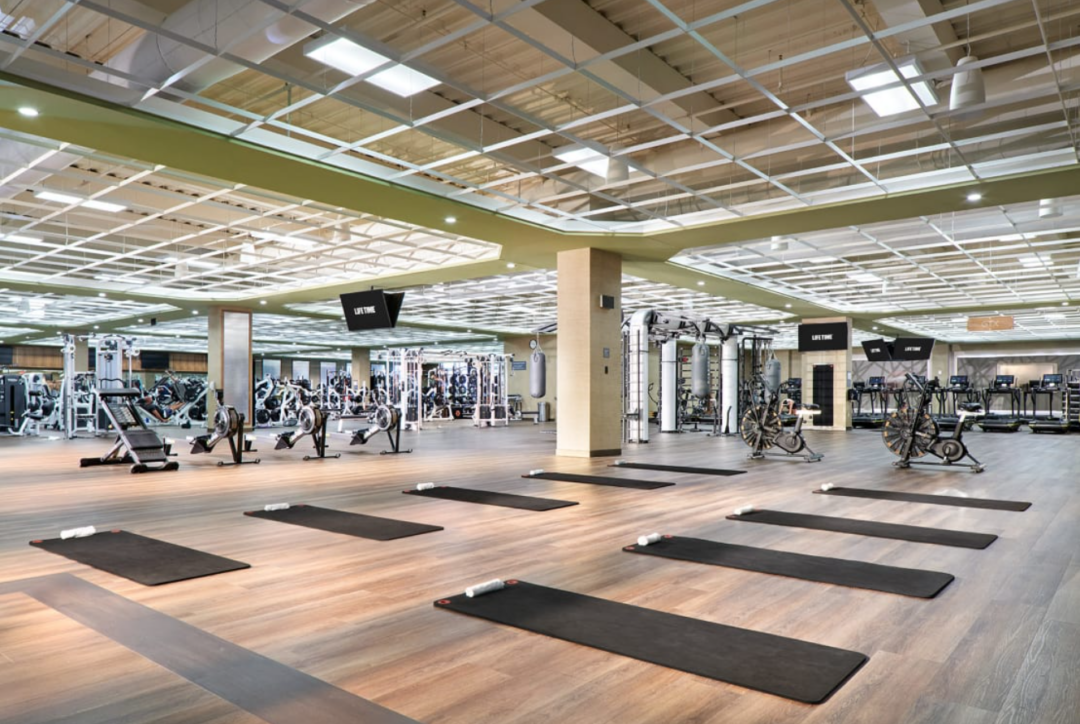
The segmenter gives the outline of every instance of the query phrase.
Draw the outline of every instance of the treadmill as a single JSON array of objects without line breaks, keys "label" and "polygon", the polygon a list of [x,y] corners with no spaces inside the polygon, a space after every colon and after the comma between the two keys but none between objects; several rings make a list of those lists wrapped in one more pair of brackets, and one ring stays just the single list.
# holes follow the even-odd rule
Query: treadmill
[{"label": "treadmill", "polygon": [[[964,403],[980,403],[981,397],[970,382],[969,375],[951,375],[949,379],[948,385],[940,389],[940,413],[934,417],[938,423],[947,427],[953,427],[961,420],[958,412]],[[977,416],[966,412],[964,425],[966,430],[971,429]]]},{"label": "treadmill", "polygon": [[[1017,432],[1022,424],[1019,414],[1022,407],[1022,398],[1020,389],[1015,386],[1015,375],[997,375],[992,385],[983,391],[983,406],[987,413],[978,424],[983,431],[990,432]],[[1007,415],[994,413],[991,408],[994,398],[999,396],[1008,397],[1011,413]]]},{"label": "treadmill", "polygon": [[[887,401],[884,377],[869,377],[866,382],[854,382],[852,391],[856,405],[856,409],[852,417],[852,427],[874,429],[883,427],[887,411]],[[870,409],[868,413],[862,411],[864,398],[868,398]]]},{"label": "treadmill", "polygon": [[[1054,417],[1054,399],[1057,394],[1066,395],[1064,375],[1060,374],[1044,374],[1041,381],[1031,381],[1024,397],[1025,415],[1027,399],[1030,398],[1032,402],[1032,415],[1029,419],[1028,425],[1032,433],[1040,433],[1063,434],[1069,432],[1069,424],[1064,415],[1058,417]],[[1047,417],[1041,418],[1037,416],[1038,402],[1040,394],[1048,397]]]}]

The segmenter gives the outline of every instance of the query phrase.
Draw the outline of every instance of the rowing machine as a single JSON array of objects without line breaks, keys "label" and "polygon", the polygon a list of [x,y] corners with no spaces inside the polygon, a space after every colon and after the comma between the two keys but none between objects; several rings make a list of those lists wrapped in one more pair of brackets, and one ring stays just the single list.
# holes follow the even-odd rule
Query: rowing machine
[{"label": "rowing machine", "polygon": [[311,436],[316,451],[315,455],[304,455],[304,460],[331,458],[340,458],[340,453],[333,455],[326,455],[327,441],[327,427],[328,417],[322,409],[310,405],[306,405],[300,409],[298,417],[298,428],[294,431],[286,431],[277,436],[275,450],[292,449],[304,436]]}]

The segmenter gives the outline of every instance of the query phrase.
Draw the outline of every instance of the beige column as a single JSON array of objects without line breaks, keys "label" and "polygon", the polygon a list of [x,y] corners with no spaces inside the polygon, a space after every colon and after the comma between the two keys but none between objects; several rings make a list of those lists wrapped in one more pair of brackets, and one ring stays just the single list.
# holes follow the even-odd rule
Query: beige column
[{"label": "beige column", "polygon": [[[621,257],[610,252],[592,249],[577,249],[558,253],[558,288],[557,383],[559,407],[557,421],[557,455],[575,457],[618,455],[621,451],[621,300]],[[614,309],[603,309],[600,305],[601,295],[614,298]]]},{"label": "beige column", "polygon": [[370,386],[371,367],[370,362],[370,350],[366,348],[353,348],[351,351],[352,377],[354,385],[362,385],[366,387]]},{"label": "beige column", "polygon": [[814,390],[813,371],[815,366],[833,364],[833,425],[829,426],[818,424],[815,417],[810,418],[813,429],[838,430],[852,429],[850,405],[847,400],[847,393],[852,367],[851,332],[851,319],[846,317],[830,317],[826,318],[803,319],[802,324],[813,324],[834,322],[846,322],[848,326],[848,339],[844,350],[813,352],[800,352],[802,366],[803,394],[802,399],[804,403],[812,403],[814,399]]},{"label": "beige column", "polygon": [[946,343],[937,340],[934,346],[928,366],[927,375],[928,379],[938,378],[942,386],[947,386],[951,373],[951,347]]},{"label": "beige column", "polygon": [[[252,421],[253,384],[252,335],[252,313],[248,310],[211,307],[208,311],[208,357],[207,362],[208,382],[213,384],[216,390],[222,390],[224,403],[235,407],[248,421]],[[207,403],[208,423],[212,421],[217,408],[216,395],[208,393]]]},{"label": "beige column", "polygon": [[79,338],[79,334],[85,334],[85,332],[80,333],[72,333],[75,338],[74,347],[75,345],[75,371],[89,371],[89,340]]}]

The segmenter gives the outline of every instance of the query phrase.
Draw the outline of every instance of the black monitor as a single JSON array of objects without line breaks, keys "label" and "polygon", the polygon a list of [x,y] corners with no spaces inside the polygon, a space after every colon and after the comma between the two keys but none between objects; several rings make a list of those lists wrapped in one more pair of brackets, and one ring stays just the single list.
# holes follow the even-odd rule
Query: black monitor
[{"label": "black monitor", "polygon": [[868,360],[872,362],[884,362],[892,360],[893,348],[893,344],[882,339],[862,341],[863,348]]},{"label": "black monitor", "polygon": [[995,377],[994,386],[996,388],[1011,388],[1015,383],[1015,375],[998,375]]},{"label": "black monitor", "polygon": [[404,293],[391,293],[380,290],[354,292],[340,295],[343,311],[349,331],[362,331],[395,327],[402,304]]},{"label": "black monitor", "polygon": [[950,387],[962,387],[966,388],[969,384],[969,377],[966,375],[956,375],[950,376],[949,383]]},{"label": "black monitor", "polygon": [[885,377],[880,376],[878,377],[870,377],[867,384],[871,387],[885,387]]},{"label": "black monitor", "polygon": [[893,359],[899,361],[920,361],[929,360],[931,355],[935,340],[931,338],[899,337],[894,341]]},{"label": "black monitor", "polygon": [[1061,374],[1044,374],[1042,378],[1042,387],[1057,387],[1062,385],[1064,381],[1064,376]]}]

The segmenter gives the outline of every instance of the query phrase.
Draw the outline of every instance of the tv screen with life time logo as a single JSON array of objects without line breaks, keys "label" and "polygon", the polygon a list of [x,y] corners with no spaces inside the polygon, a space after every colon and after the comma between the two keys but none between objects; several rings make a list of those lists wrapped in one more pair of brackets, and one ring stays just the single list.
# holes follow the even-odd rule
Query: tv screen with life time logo
[{"label": "tv screen with life time logo", "polygon": [[894,343],[894,351],[893,356],[894,360],[905,361],[921,361],[930,359],[935,340],[931,338],[910,338],[898,337]]},{"label": "tv screen with life time logo", "polygon": [[848,348],[849,334],[848,324],[844,322],[832,322],[834,323],[800,324],[798,329],[799,345],[799,352],[844,350]]},{"label": "tv screen with life time logo", "polygon": [[362,331],[395,327],[402,304],[404,293],[390,293],[380,290],[371,290],[340,295],[343,311],[349,331]]}]

